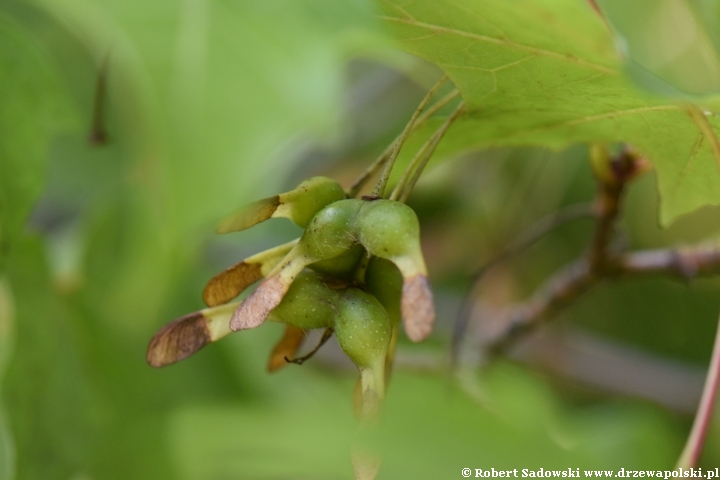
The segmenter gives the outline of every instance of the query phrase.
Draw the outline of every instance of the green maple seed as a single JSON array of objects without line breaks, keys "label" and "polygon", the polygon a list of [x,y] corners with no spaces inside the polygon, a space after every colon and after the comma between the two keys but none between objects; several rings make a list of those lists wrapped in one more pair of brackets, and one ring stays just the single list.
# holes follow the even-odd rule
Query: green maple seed
[{"label": "green maple seed", "polygon": [[352,361],[360,368],[371,367],[379,362],[383,363],[389,343],[392,328],[387,313],[378,300],[372,295],[356,287],[350,287],[339,291],[335,306],[337,310],[332,326],[341,347]]},{"label": "green maple seed", "polygon": [[306,270],[300,273],[290,287],[278,306],[270,312],[268,319],[291,325],[304,330],[331,327],[336,313],[335,304],[337,297],[337,291],[332,289],[316,274]]},{"label": "green maple seed", "polygon": [[315,214],[324,207],[329,204],[345,198],[345,192],[337,182],[327,177],[317,176],[304,181],[293,190],[253,202],[227,217],[218,225],[216,232],[221,234],[245,230],[270,218],[288,218],[300,227],[306,227]]},{"label": "green maple seed", "polygon": [[419,222],[413,210],[405,204],[396,201],[381,199],[365,202],[356,219],[357,238],[369,254],[391,261],[399,270],[403,278],[401,302],[401,314],[407,336],[414,342],[418,342],[426,338],[432,331],[435,315],[433,300],[427,277],[427,271],[421,249]]},{"label": "green maple seed", "polygon": [[[233,302],[223,305],[204,309],[181,317],[167,324],[154,335],[148,347],[147,360],[151,366],[160,367],[172,364],[188,357],[209,343],[216,341],[234,332],[229,327],[230,319],[241,303]],[[334,303],[337,299],[337,290],[329,288],[317,274],[307,271],[300,274],[281,303],[270,315],[270,319],[303,331],[308,329],[328,327],[332,325],[336,311]],[[301,342],[294,331],[292,341],[288,340],[283,347],[289,354],[293,340],[296,344],[296,350]]]},{"label": "green maple seed", "polygon": [[435,315],[433,301],[419,239],[419,223],[413,210],[400,202],[381,199],[369,201],[348,199],[335,202],[320,210],[311,220],[299,242],[238,309],[233,316],[230,325],[234,331],[257,327],[264,322],[270,311],[277,307],[295,278],[304,267],[323,261],[340,258],[359,244],[370,254],[390,261],[396,265],[403,277],[401,301],[401,314],[406,333],[411,340],[417,342],[426,338],[432,331]]},{"label": "green maple seed", "polygon": [[219,340],[232,332],[229,327],[229,320],[240,302],[234,302],[222,306],[204,309],[181,317],[166,325],[157,332],[150,341],[147,354],[147,362],[154,367],[160,367],[169,365],[188,357],[209,343]]},{"label": "green maple seed", "polygon": [[357,244],[353,229],[356,216],[363,204],[362,200],[349,199],[335,202],[325,207],[311,220],[299,242],[269,274],[250,296],[241,304],[231,319],[230,328],[235,331],[254,328],[262,324],[272,310],[278,306],[298,274],[307,266],[320,261],[336,258],[350,251]]},{"label": "green maple seed", "polygon": [[305,228],[317,213],[322,209],[328,205],[346,198],[345,190],[334,180],[327,177],[317,176],[303,182],[295,189],[289,192],[279,195],[280,199],[280,204],[274,216],[288,218],[299,226]]},{"label": "green maple seed", "polygon": [[309,268],[320,273],[340,279],[348,280],[352,279],[355,275],[356,270],[366,253],[365,249],[358,244],[353,246],[346,252],[336,257],[310,264]]},{"label": "green maple seed", "polygon": [[385,376],[386,388],[391,375],[398,336],[399,326],[401,319],[401,297],[403,285],[403,278],[396,266],[390,261],[377,257],[371,257],[365,272],[365,287],[381,304],[387,313],[391,323],[392,331],[385,362]]},{"label": "green maple seed", "polygon": [[347,199],[332,203],[318,212],[308,225],[298,245],[302,249],[304,254],[316,259],[316,261],[334,258],[348,251],[358,243],[355,234],[355,219],[366,202],[358,199]]},{"label": "green maple seed", "polygon": [[374,296],[357,288],[352,287],[343,290],[337,303],[337,313],[333,326],[339,345],[358,368],[360,372],[359,415],[362,420],[369,420],[376,417],[385,392],[385,363],[392,334],[392,326],[386,311]]},{"label": "green maple seed", "polygon": [[287,243],[262,252],[252,256],[225,270],[211,279],[204,288],[203,297],[205,304],[211,307],[226,303],[239,295],[249,286],[266,276],[287,254],[296,245],[297,239]]},{"label": "green maple seed", "polygon": [[393,325],[399,325],[401,318],[401,298],[403,283],[403,278],[398,269],[391,261],[372,256],[365,271],[364,283],[366,290],[375,296],[385,309]]}]

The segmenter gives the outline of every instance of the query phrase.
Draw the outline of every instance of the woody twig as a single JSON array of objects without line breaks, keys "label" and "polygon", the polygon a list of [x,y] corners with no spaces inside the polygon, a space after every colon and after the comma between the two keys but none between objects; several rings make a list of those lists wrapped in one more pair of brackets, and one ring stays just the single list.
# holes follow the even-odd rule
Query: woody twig
[{"label": "woody twig", "polygon": [[[686,280],[720,273],[720,244],[714,243],[674,248],[625,252],[614,248],[615,226],[620,211],[623,194],[629,181],[646,169],[644,161],[627,148],[614,157],[609,157],[604,149],[595,146],[592,156],[595,174],[598,180],[598,191],[594,205],[596,222],[595,232],[584,255],[552,276],[543,284],[524,302],[504,308],[500,313],[500,327],[490,335],[484,334],[477,341],[489,351],[497,353],[502,351],[574,301],[602,280],[637,276],[664,275]],[[466,309],[466,322],[471,321],[470,315],[473,309]]]}]

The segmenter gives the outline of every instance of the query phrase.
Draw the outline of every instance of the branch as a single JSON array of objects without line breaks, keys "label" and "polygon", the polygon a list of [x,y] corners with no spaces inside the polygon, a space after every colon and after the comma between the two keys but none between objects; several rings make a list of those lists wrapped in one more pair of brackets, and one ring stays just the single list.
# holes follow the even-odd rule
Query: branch
[{"label": "branch", "polygon": [[[556,312],[575,300],[603,278],[625,275],[635,275],[662,272],[666,273],[679,271],[686,277],[701,271],[701,264],[710,263],[709,270],[715,269],[718,257],[704,248],[699,250],[653,251],[622,255],[612,251],[610,245],[615,235],[615,225],[620,212],[622,198],[627,183],[646,170],[646,162],[626,146],[620,153],[612,157],[605,146],[593,145],[591,149],[591,161],[598,186],[595,203],[596,227],[585,256],[555,274],[524,303],[505,309],[502,318],[502,327],[484,342],[491,350],[497,352],[505,349],[520,336],[533,329],[543,319],[553,316]],[[470,320],[461,318],[458,323],[463,330]],[[459,335],[457,331],[454,344],[459,343]],[[469,308],[462,312],[467,318]]]},{"label": "branch", "polygon": [[472,311],[471,292],[476,291],[484,276],[495,266],[525,251],[550,232],[572,221],[583,218],[593,218],[596,214],[596,210],[593,204],[583,203],[568,206],[542,218],[534,223],[514,239],[509,242],[507,246],[478,269],[473,276],[471,285],[460,309],[460,314],[458,320],[455,324],[451,345],[451,364],[456,365],[459,352],[460,343],[467,330]]},{"label": "branch", "polygon": [[588,259],[580,259],[566,267],[551,277],[525,302],[505,309],[501,314],[503,318],[502,327],[490,337],[480,339],[485,346],[496,352],[504,350],[508,347],[520,336],[537,327],[542,321],[552,317],[561,309],[574,301],[600,281],[604,279],[615,279],[629,277],[660,275],[673,276],[684,280],[713,275],[720,273],[720,247],[717,243],[671,249],[660,249],[630,252],[604,261],[600,270],[593,270]]},{"label": "branch", "polygon": [[637,159],[626,149],[616,156],[611,158],[604,147],[592,146],[591,151],[592,162],[598,185],[598,191],[595,202],[597,213],[597,221],[595,234],[590,244],[588,258],[590,270],[595,274],[601,274],[608,264],[610,259],[609,245],[615,233],[615,224],[620,211],[621,201],[627,182],[634,177],[638,170]]}]

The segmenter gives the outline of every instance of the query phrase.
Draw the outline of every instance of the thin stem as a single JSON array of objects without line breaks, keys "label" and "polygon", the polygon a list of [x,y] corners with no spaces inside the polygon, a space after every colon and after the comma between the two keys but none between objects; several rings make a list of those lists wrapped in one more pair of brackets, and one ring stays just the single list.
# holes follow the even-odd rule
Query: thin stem
[{"label": "thin stem", "polygon": [[[351,198],[355,198],[372,176],[385,164],[393,150],[396,143],[400,137],[399,135],[381,154],[375,161],[362,172],[349,188],[347,197]],[[434,104],[416,120],[412,128],[411,133],[420,128],[430,118],[454,99],[460,95],[459,90],[455,89]]]},{"label": "thin stem", "polygon": [[506,247],[502,249],[498,255],[491,259],[484,265],[479,270],[477,275],[480,276],[494,265],[520,253],[534,245],[540,239],[554,230],[575,220],[586,218],[591,219],[597,214],[592,203],[580,203],[564,207],[542,218],[531,225],[519,235],[509,242]]},{"label": "thin stem", "polygon": [[697,466],[704,445],[707,432],[712,418],[713,410],[720,380],[720,320],[719,318],[717,331],[713,350],[703,392],[691,431],[684,449],[678,461],[676,468],[693,468]]},{"label": "thin stem", "polygon": [[414,186],[444,135],[452,124],[462,112],[465,106],[464,102],[461,102],[452,113],[438,129],[425,143],[414,157],[395,188],[390,197],[393,200],[405,201],[414,187]]},{"label": "thin stem", "polygon": [[423,113],[418,119],[415,123],[413,130],[414,131],[422,125],[431,117],[444,107],[454,99],[460,95],[460,91],[456,89],[447,94],[441,99],[434,104]]},{"label": "thin stem", "polygon": [[610,253],[608,247],[615,233],[615,224],[620,213],[621,201],[627,182],[626,177],[636,170],[636,161],[626,148],[620,154],[612,158],[608,158],[606,167],[610,173],[610,178],[605,178],[596,174],[598,181],[598,192],[596,200],[596,207],[598,211],[596,230],[588,252],[588,257],[591,269],[596,273],[607,265]]},{"label": "thin stem", "polygon": [[103,59],[99,67],[96,86],[95,95],[93,106],[93,113],[92,122],[88,139],[89,142],[94,145],[102,145],[106,144],[108,139],[104,121],[107,83],[107,77],[109,58],[109,52]]},{"label": "thin stem", "polygon": [[287,357],[283,357],[287,363],[293,363],[301,365],[306,361],[316,354],[319,350],[327,341],[331,337],[333,333],[333,328],[327,328],[324,332],[318,344],[314,349],[304,356],[293,359]]},{"label": "thin stem", "polygon": [[435,94],[447,79],[447,75],[443,75],[443,77],[433,86],[420,103],[398,139],[394,142],[391,153],[386,161],[379,180],[372,192],[372,196],[378,197],[382,197],[396,159],[403,144],[409,135],[417,119],[423,110]]}]

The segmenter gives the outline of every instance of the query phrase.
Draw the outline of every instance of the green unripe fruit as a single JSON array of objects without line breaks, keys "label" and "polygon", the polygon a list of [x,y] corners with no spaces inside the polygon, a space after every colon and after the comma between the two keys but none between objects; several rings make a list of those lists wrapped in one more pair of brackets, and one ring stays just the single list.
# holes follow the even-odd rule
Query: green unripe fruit
[{"label": "green unripe fruit", "polygon": [[411,208],[404,204],[396,201],[380,199],[378,200],[365,202],[357,217],[356,225],[359,240],[371,254],[388,259],[393,259],[410,255],[416,255],[420,250],[420,233],[419,222],[415,213]]},{"label": "green unripe fruit", "polygon": [[350,251],[357,243],[353,235],[353,224],[358,211],[362,205],[362,201],[352,199],[335,202],[318,212],[307,227],[299,242],[271,272],[252,294],[243,302],[231,319],[230,327],[233,331],[255,328],[263,323],[271,311],[279,305],[297,275],[306,267],[321,260],[332,259]]},{"label": "green unripe fruit", "polygon": [[271,310],[277,307],[297,276],[305,267],[321,262],[317,269],[345,279],[351,276],[364,251],[372,255],[391,261],[399,270],[403,278],[401,301],[401,314],[408,337],[415,342],[423,340],[431,333],[435,315],[433,301],[419,239],[419,223],[413,210],[400,202],[382,199],[370,201],[355,199],[346,199],[332,203],[321,210],[313,217],[300,240],[258,287],[240,306],[231,319],[230,327],[234,331],[257,327],[266,319]]},{"label": "green unripe fruit", "polygon": [[298,275],[277,307],[270,312],[268,318],[306,330],[320,328],[325,328],[332,325],[335,314],[335,303],[338,295],[336,291],[331,289],[314,273],[304,271]]},{"label": "green unripe fruit", "polygon": [[345,198],[345,192],[337,182],[329,178],[319,176],[306,180],[293,190],[270,197],[262,199],[247,205],[222,220],[216,229],[217,233],[227,233],[245,230],[270,218],[288,218],[304,229],[316,213],[327,205]]},{"label": "green unripe fruit", "polygon": [[365,274],[365,286],[368,291],[375,296],[385,309],[393,325],[398,325],[401,317],[401,298],[403,283],[403,279],[397,267],[389,261],[378,257],[373,257],[369,262]]},{"label": "green unripe fruit", "polygon": [[290,219],[299,226],[305,228],[319,211],[326,206],[345,198],[345,193],[343,189],[336,181],[327,177],[319,176],[304,181],[294,190],[279,195],[280,204],[273,216],[276,217],[285,217]]},{"label": "green unripe fruit", "polygon": [[370,294],[356,288],[348,288],[339,292],[340,297],[337,303],[337,314],[333,327],[339,343],[341,347],[352,361],[360,368],[368,368],[384,362],[391,335],[391,324],[386,312],[378,300]]},{"label": "green unripe fruit", "polygon": [[317,261],[336,257],[346,252],[357,243],[354,230],[355,219],[364,202],[357,199],[348,199],[335,202],[327,206],[318,212],[309,223],[302,237],[298,246],[303,249],[304,253]]},{"label": "green unripe fruit", "polygon": [[368,421],[376,418],[385,392],[385,365],[393,330],[386,312],[377,299],[368,293],[356,288],[347,288],[341,292],[337,305],[338,310],[334,325],[334,329],[339,345],[360,370],[360,389],[356,392],[358,408],[357,413],[361,420]]},{"label": "green unripe fruit", "polygon": [[389,261],[378,257],[371,257],[365,272],[365,288],[378,299],[388,314],[392,327],[392,333],[385,362],[385,379],[386,387],[391,375],[401,319],[401,299],[403,287],[403,279],[397,267]]},{"label": "green unripe fruit", "polygon": [[367,249],[368,253],[390,261],[396,265],[403,277],[401,301],[402,318],[407,336],[413,341],[417,342],[426,338],[432,331],[435,315],[432,295],[427,278],[427,272],[419,240],[419,223],[413,210],[401,202],[380,199],[366,202],[358,214],[355,225],[359,242]]},{"label": "green unripe fruit", "polygon": [[326,275],[346,280],[352,279],[359,264],[366,253],[364,248],[357,243],[346,252],[336,257],[320,261],[309,265],[311,269]]}]

